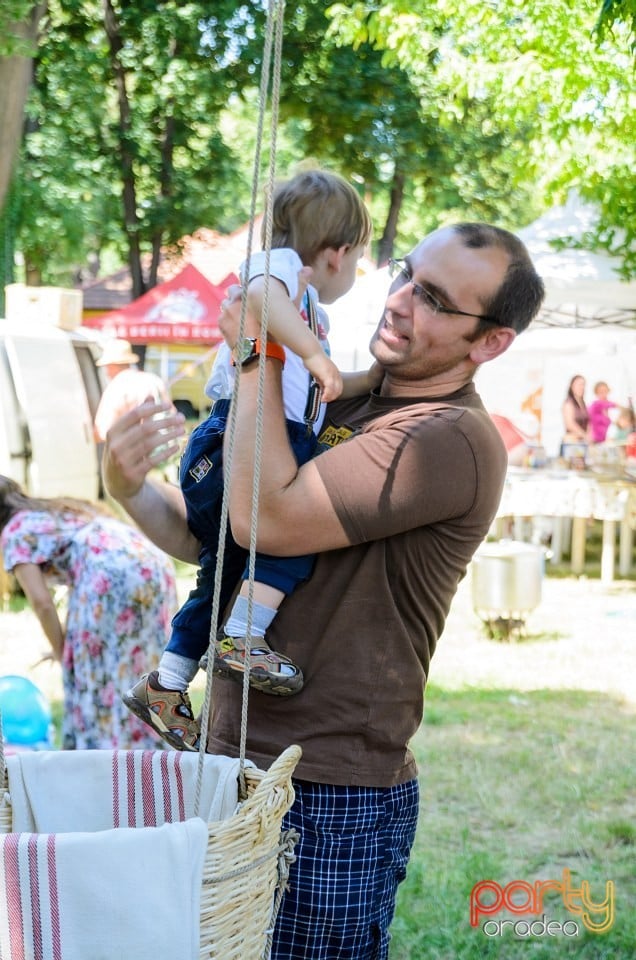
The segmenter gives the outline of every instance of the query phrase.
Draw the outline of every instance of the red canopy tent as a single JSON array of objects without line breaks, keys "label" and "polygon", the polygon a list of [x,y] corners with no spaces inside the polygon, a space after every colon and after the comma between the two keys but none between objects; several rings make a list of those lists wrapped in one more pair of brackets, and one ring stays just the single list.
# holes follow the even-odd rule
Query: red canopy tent
[{"label": "red canopy tent", "polygon": [[125,339],[134,344],[168,344],[177,343],[211,345],[219,342],[222,338],[217,322],[220,311],[220,304],[229,285],[240,282],[234,274],[229,274],[219,285],[214,285],[192,265],[188,264],[183,270],[171,279],[153,288],[121,309],[95,317],[89,317],[84,320],[85,325],[116,337]]}]

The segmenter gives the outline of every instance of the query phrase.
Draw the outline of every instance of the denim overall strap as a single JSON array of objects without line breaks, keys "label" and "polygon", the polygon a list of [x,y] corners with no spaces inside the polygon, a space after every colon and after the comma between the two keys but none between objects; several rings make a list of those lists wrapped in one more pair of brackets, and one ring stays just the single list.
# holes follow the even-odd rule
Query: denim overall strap
[{"label": "denim overall strap", "polygon": [[[321,391],[319,386],[315,379],[310,375],[307,401],[304,413],[304,422],[307,426],[311,430],[319,414],[321,402]],[[318,324],[316,307],[312,297],[308,293],[306,294],[308,326],[314,335],[318,336]]]}]

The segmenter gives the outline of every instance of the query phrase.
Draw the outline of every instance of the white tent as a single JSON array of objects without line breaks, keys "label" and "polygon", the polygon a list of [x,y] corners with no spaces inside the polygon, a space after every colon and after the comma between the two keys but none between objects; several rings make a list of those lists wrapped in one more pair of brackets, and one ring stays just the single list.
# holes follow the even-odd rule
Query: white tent
[{"label": "white tent", "polygon": [[477,374],[476,385],[489,411],[510,418],[531,440],[543,443],[549,457],[557,457],[563,431],[561,409],[569,383],[574,375],[580,374],[586,378],[586,401],[592,401],[594,382],[605,380],[611,388],[610,399],[625,405],[630,397],[636,401],[636,329],[620,326],[585,328],[533,328],[519,336],[508,351],[496,360],[481,367]]},{"label": "white tent", "polygon": [[546,285],[546,300],[541,315],[503,356],[478,371],[477,384],[488,410],[508,417],[529,435],[542,442],[549,456],[557,456],[563,431],[561,409],[571,377],[580,373],[586,378],[586,401],[592,401],[594,382],[605,380],[611,388],[610,399],[625,405],[630,398],[636,400],[636,282],[623,282],[617,271],[620,261],[606,254],[582,249],[555,250],[550,241],[567,237],[581,241],[594,226],[598,215],[593,206],[583,204],[573,192],[564,206],[552,209],[532,224],[518,231]]},{"label": "white tent", "polygon": [[[570,236],[580,241],[595,223],[596,211],[572,194],[564,206],[552,209],[529,226],[517,231],[528,247],[536,267],[547,285],[546,310],[501,358],[482,367],[477,376],[477,385],[489,410],[513,420],[528,436],[543,443],[550,457],[558,454],[562,430],[561,406],[571,377],[580,373],[587,379],[587,401],[591,401],[593,384],[599,379],[607,380],[616,403],[626,403],[629,396],[636,400],[636,282],[622,282],[617,272],[618,260],[602,253],[570,249],[556,251],[549,241]],[[390,280],[386,268],[363,274],[348,294],[327,308],[331,321],[330,339],[334,361],[344,370],[368,368],[372,360],[367,346],[380,317]]]},{"label": "white tent", "polygon": [[553,319],[563,325],[573,325],[575,321],[589,326],[593,321],[606,323],[633,322],[636,326],[636,282],[621,280],[619,272],[620,260],[602,252],[568,248],[556,250],[551,242],[569,237],[578,242],[584,241],[586,234],[594,228],[599,214],[592,205],[582,203],[575,192],[571,192],[565,205],[553,208],[533,223],[517,232],[528,248],[537,269],[546,284],[545,320]]}]

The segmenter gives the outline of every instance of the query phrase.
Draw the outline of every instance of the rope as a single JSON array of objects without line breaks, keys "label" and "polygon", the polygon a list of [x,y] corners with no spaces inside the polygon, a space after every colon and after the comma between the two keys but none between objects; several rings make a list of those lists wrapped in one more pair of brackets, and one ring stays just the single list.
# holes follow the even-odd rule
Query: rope
[{"label": "rope", "polygon": [[282,841],[279,848],[278,869],[278,878],[269,926],[266,932],[267,938],[262,957],[266,960],[270,957],[275,926],[284,893],[289,889],[289,876],[292,863],[297,859],[293,849],[300,838],[300,833],[291,827],[282,836]]},{"label": "rope", "polygon": [[247,874],[256,868],[268,862],[276,856],[279,861],[278,869],[279,875],[279,884],[282,878],[286,885],[291,865],[296,859],[293,849],[300,835],[296,830],[291,829],[282,834],[281,842],[276,848],[246,865],[212,878],[203,878],[202,885],[213,885],[233,879]]},{"label": "rope", "polygon": [[[274,48],[274,76],[272,90],[271,146],[266,208],[264,221],[266,262],[265,267],[265,289],[261,327],[261,340],[266,338],[269,303],[268,295],[272,225],[272,198],[275,173],[276,138],[280,87],[280,72],[285,0],[269,0],[259,93],[259,104],[245,271],[248,276],[251,256],[258,198],[264,124],[271,69],[272,48]],[[248,575],[248,597],[246,651],[246,668],[244,676],[239,753],[239,798],[246,799],[245,763],[248,704],[250,644],[253,603],[253,591],[262,431],[265,357],[263,352],[259,362],[259,391],[257,411],[255,452],[256,458],[252,504],[250,545]],[[219,615],[224,552],[227,535],[229,511],[229,482],[225,482],[221,507],[220,530],[213,593],[206,687],[201,714],[201,728],[195,796],[195,810],[199,815],[205,753],[207,742],[212,695],[214,651]],[[236,403],[240,386],[241,367],[237,366],[227,428],[228,440],[224,456],[225,461],[224,472],[226,479],[230,476],[234,447],[236,416]],[[245,285],[242,292],[239,338],[244,336],[247,306]]]}]

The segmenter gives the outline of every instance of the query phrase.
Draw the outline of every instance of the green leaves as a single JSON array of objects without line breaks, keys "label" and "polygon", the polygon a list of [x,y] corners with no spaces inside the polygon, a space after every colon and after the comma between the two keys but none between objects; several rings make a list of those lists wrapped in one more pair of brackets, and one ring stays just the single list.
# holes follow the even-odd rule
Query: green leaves
[{"label": "green leaves", "polygon": [[[600,202],[604,220],[596,241],[607,245],[611,218],[634,203],[624,196],[634,191],[620,171],[634,162],[636,99],[628,38],[631,29],[633,50],[634,12],[629,0],[605,0],[599,37],[597,0],[536,0],[531,4],[515,0],[500,0],[495,4],[484,4],[482,0],[438,0],[434,2],[391,0],[379,6],[373,2],[331,6],[332,30],[342,43],[362,43],[370,39],[385,55],[385,62],[397,63],[419,95],[422,117],[438,111],[441,126],[453,131],[476,162],[468,171],[471,183],[488,177],[484,164],[507,167],[512,187],[536,179],[535,195],[543,208],[574,186]],[[479,131],[472,128],[472,144],[456,125],[480,117],[485,140],[480,142]],[[503,152],[496,160],[483,149],[495,129],[501,139]],[[630,271],[629,242],[624,249],[626,269]],[[489,114],[492,127],[490,132],[484,114]]]}]

